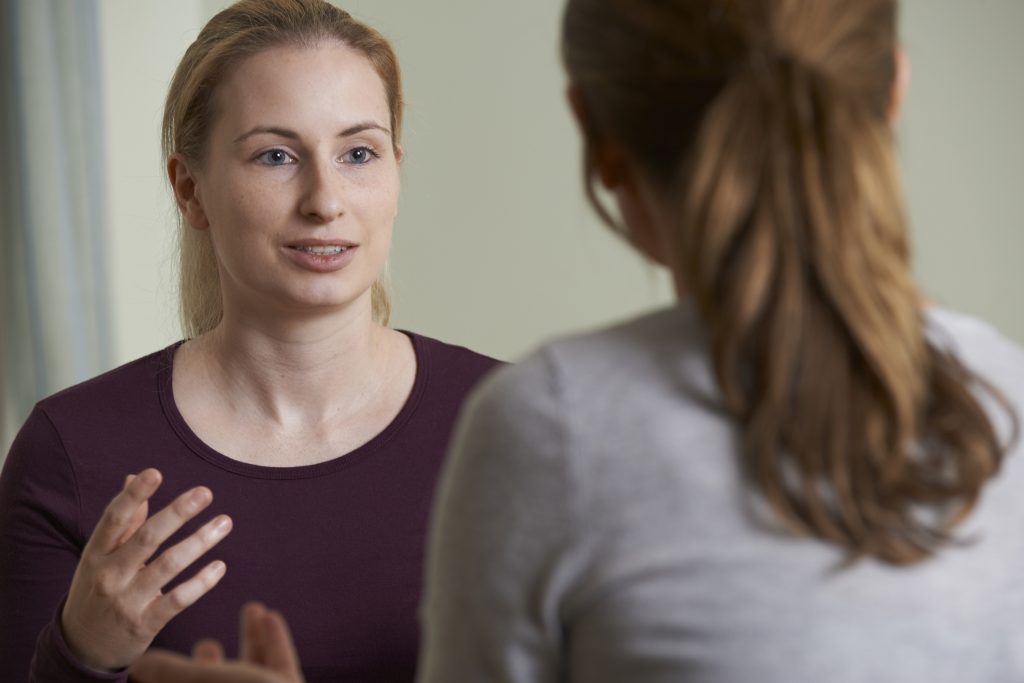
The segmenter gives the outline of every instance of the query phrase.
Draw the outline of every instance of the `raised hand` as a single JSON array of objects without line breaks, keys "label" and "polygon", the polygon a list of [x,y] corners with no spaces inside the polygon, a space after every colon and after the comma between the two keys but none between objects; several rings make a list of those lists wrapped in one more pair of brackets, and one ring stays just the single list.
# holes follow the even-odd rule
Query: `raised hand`
[{"label": "raised hand", "polygon": [[286,623],[280,614],[257,603],[250,603],[243,608],[240,660],[236,662],[225,662],[222,647],[215,641],[207,640],[196,643],[192,659],[168,652],[152,651],[145,654],[132,665],[130,672],[133,679],[143,683],[303,683],[299,661]]},{"label": "raised hand", "polygon": [[155,636],[173,617],[194,603],[218,583],[227,569],[222,561],[211,562],[191,578],[164,595],[162,588],[229,533],[232,523],[226,515],[215,517],[194,533],[150,561],[161,544],[212,502],[212,493],[205,487],[192,488],[148,519],[148,501],[160,485],[162,477],[156,469],[148,469],[133,477],[129,477],[123,489],[109,504],[84,549],[73,579],[61,620],[64,636],[73,653],[86,665],[96,670],[113,670],[126,667],[147,649]]}]

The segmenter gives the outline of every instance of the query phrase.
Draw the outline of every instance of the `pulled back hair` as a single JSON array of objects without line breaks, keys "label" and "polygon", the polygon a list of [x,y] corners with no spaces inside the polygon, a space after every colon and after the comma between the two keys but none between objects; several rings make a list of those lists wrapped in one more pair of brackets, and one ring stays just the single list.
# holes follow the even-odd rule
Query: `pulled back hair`
[{"label": "pulled back hair", "polygon": [[[392,143],[397,147],[400,141],[403,109],[403,100],[399,65],[393,48],[381,34],[324,0],[241,0],[223,10],[211,19],[186,51],[172,79],[165,105],[162,129],[162,149],[164,164],[173,153],[180,153],[191,163],[202,165],[216,112],[214,97],[217,88],[241,61],[261,51],[280,46],[313,47],[323,43],[337,41],[363,54],[370,62],[383,82],[390,113]],[[222,296],[214,248],[208,232],[190,229],[179,212],[178,242],[180,262],[179,301],[181,322],[186,337],[196,337],[214,328],[222,318]],[[391,303],[387,287],[381,280],[373,283],[371,295],[374,321],[385,325],[390,321]]]},{"label": "pulled back hair", "polygon": [[953,528],[972,510],[985,483],[998,471],[1004,450],[976,392],[983,392],[1005,405],[994,391],[926,336],[922,299],[911,276],[907,228],[889,118],[897,52],[896,0],[569,0],[563,26],[563,59],[586,112],[585,182],[589,198],[608,221],[594,191],[596,145],[612,142],[627,150],[662,196],[677,208],[671,258],[707,329],[715,376],[727,408],[744,428],[743,460],[750,482],[791,532],[819,537],[846,550],[850,559],[868,555],[896,565],[924,560],[952,538]]}]

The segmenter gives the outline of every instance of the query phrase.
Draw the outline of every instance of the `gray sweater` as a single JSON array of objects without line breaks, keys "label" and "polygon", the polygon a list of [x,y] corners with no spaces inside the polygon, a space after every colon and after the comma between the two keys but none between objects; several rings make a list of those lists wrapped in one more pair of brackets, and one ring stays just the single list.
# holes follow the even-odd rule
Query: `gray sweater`
[{"label": "gray sweater", "polygon": [[[419,668],[420,683],[585,681],[589,683],[720,682],[814,683],[881,682],[975,683],[1024,680],[1024,456],[1018,444],[959,534],[966,542],[912,568],[896,568],[868,559],[840,571],[841,553],[826,543],[769,532],[745,511],[752,495],[737,471],[737,426],[710,406],[716,393],[701,332],[691,309],[683,305],[608,330],[553,342],[518,365],[497,372],[477,390],[465,412],[446,468],[433,523],[423,619],[425,630]],[[1024,405],[1024,352],[978,321],[951,312],[931,311],[931,329],[971,367],[995,383],[1016,406]],[[1006,435],[1009,421],[993,413],[998,429]]]}]

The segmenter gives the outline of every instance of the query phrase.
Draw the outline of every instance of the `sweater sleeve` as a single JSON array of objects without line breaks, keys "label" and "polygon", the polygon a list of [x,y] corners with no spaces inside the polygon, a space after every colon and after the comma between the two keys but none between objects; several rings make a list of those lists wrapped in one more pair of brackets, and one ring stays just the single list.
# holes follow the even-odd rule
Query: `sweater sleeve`
[{"label": "sweater sleeve", "polygon": [[127,674],[109,674],[91,671],[76,661],[64,641],[60,627],[60,610],[73,576],[85,541],[80,525],[80,505],[74,472],[59,433],[42,407],[37,406],[15,438],[0,474],[0,668],[5,680],[66,683],[127,680]]},{"label": "sweater sleeve", "polygon": [[475,392],[459,422],[439,490],[432,521],[422,619],[425,628],[418,673],[420,683],[470,681],[547,683],[559,680],[562,663],[563,613],[578,558],[571,546],[573,488],[569,484],[566,444],[553,365],[544,356],[535,356],[520,365],[499,370]]}]

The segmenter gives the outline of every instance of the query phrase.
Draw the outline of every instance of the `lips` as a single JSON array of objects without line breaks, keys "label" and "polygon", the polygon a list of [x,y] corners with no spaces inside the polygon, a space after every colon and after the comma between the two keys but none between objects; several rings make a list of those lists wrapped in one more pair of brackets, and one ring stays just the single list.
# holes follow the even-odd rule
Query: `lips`
[{"label": "lips", "polygon": [[339,254],[347,251],[349,247],[338,245],[331,245],[327,246],[294,246],[288,247],[296,250],[311,254],[325,256]]},{"label": "lips", "polygon": [[358,245],[346,240],[304,239],[284,244],[284,251],[294,264],[305,270],[321,273],[332,272],[345,267],[354,257]]},{"label": "lips", "polygon": [[318,255],[331,255],[341,253],[358,245],[346,240],[304,239],[288,243],[285,246],[290,249]]}]

